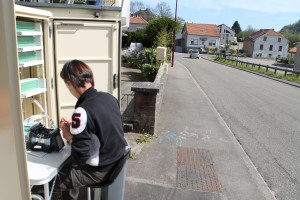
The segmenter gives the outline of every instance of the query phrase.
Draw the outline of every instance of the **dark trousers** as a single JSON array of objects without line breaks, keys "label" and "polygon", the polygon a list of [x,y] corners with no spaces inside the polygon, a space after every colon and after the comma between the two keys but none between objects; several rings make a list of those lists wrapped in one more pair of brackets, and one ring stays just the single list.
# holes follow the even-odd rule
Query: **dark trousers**
[{"label": "dark trousers", "polygon": [[65,200],[78,200],[78,199],[82,200],[86,198],[86,194],[83,198],[81,194],[80,196],[80,191],[82,191],[82,188],[88,185],[91,185],[99,183],[105,180],[106,176],[108,172],[113,166],[114,165],[111,165],[103,167],[95,167],[85,164],[87,165],[76,165],[71,162],[69,162],[59,173],[54,190],[54,192],[57,195],[63,197],[60,199]]}]

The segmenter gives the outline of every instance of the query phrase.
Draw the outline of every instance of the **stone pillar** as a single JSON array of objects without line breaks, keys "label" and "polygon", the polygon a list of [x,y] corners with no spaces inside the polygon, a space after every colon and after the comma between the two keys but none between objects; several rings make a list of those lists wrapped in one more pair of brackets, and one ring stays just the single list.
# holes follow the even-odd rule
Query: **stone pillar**
[{"label": "stone pillar", "polygon": [[297,51],[295,56],[294,65],[294,71],[299,72],[300,72],[300,42],[297,46]]},{"label": "stone pillar", "polygon": [[158,84],[151,82],[136,82],[132,84],[131,91],[134,91],[134,115],[133,126],[134,130],[138,131],[139,132],[144,132],[154,134],[155,123],[156,103],[156,98],[157,94],[159,91],[159,84]]}]

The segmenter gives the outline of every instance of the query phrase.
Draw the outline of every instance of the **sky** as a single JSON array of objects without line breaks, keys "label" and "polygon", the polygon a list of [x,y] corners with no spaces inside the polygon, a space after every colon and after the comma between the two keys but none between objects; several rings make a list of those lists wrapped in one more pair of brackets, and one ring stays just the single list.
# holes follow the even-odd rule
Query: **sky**
[{"label": "sky", "polygon": [[[273,29],[278,32],[283,26],[292,24],[300,20],[300,0],[177,0],[177,17],[181,17],[187,22],[192,23],[215,24],[217,25],[224,24],[231,27],[235,21],[238,21],[242,30],[246,29],[250,26],[256,29]],[[130,0],[133,1],[138,1],[143,2],[146,7],[154,8],[158,2],[165,2],[170,5],[172,11],[175,15],[176,0],[161,0],[163,1],[155,0]]]}]

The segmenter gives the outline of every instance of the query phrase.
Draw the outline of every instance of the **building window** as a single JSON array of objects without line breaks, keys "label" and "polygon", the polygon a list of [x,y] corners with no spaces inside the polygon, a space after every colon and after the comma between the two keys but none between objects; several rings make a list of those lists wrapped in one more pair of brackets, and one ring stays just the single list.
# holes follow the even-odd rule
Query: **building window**
[{"label": "building window", "polygon": [[269,50],[270,51],[274,50],[273,49],[273,45],[270,45]]},{"label": "building window", "polygon": [[282,46],[279,46],[279,50],[277,51],[281,52],[282,50]]},{"label": "building window", "polygon": [[198,45],[198,40],[196,39],[192,39],[191,41],[191,45]]},{"label": "building window", "polygon": [[281,42],[281,38],[278,38],[278,42]]},{"label": "building window", "polygon": [[267,37],[265,36],[264,35],[263,41],[267,41]]},{"label": "building window", "polygon": [[261,44],[260,46],[260,50],[263,50],[263,45]]},{"label": "building window", "polygon": [[209,46],[215,46],[216,42],[215,40],[210,40],[209,42]]}]

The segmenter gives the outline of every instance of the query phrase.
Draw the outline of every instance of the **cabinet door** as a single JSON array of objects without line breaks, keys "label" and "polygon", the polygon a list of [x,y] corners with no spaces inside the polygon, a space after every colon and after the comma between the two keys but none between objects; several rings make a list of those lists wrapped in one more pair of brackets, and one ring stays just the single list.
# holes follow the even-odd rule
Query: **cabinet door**
[{"label": "cabinet door", "polygon": [[54,20],[54,37],[57,87],[58,111],[59,118],[64,117],[69,118],[71,115],[77,100],[71,95],[60,76],[60,72],[64,64],[68,61],[75,59],[81,60],[90,66],[93,70],[95,83],[95,88],[99,91],[109,92],[110,93],[118,98],[119,91],[118,84],[115,84],[116,81],[114,77],[118,77],[120,66],[120,26],[118,22],[92,21],[80,21]]}]

